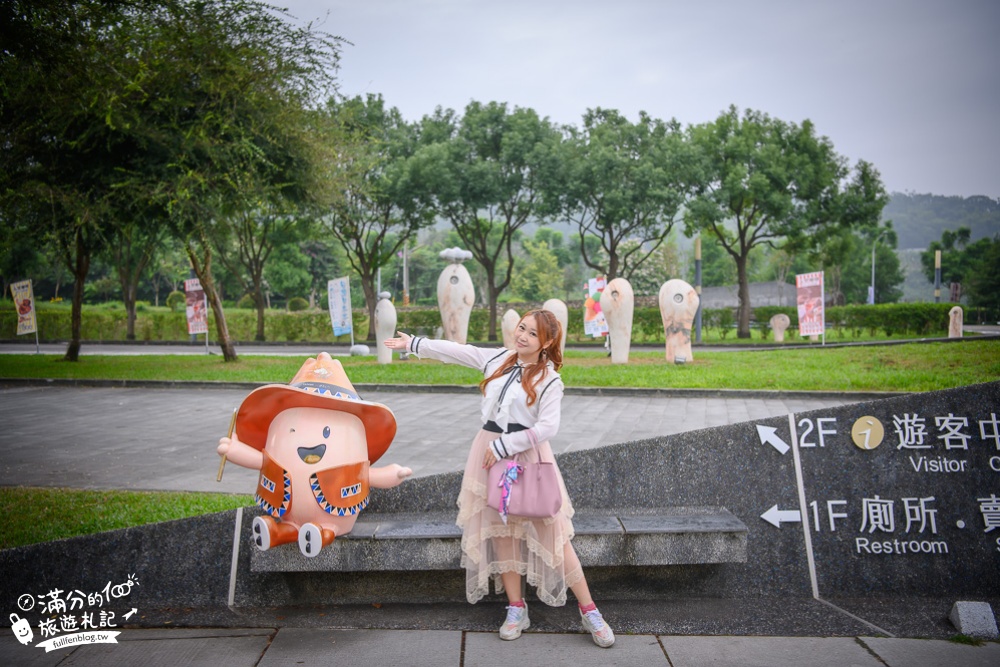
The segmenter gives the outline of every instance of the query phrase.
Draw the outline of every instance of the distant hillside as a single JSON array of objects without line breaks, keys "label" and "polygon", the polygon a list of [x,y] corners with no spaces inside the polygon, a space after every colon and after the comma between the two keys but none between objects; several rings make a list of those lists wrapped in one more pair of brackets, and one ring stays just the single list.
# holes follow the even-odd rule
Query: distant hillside
[{"label": "distant hillside", "polygon": [[892,193],[890,201],[883,211],[882,220],[891,220],[898,235],[898,248],[927,248],[932,241],[940,240],[943,230],[955,230],[962,226],[970,228],[972,241],[1000,234],[1000,199],[994,199],[984,196],[976,196],[965,198],[957,196],[944,196],[929,194]]}]

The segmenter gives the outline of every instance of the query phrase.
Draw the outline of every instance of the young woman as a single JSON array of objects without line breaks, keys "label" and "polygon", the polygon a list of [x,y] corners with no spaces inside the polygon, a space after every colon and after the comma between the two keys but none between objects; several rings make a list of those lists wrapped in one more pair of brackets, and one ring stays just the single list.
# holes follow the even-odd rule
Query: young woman
[{"label": "young woman", "polygon": [[558,431],[564,386],[558,372],[562,364],[560,346],[561,326],[553,314],[545,309],[528,312],[516,327],[515,350],[489,349],[398,333],[398,337],[384,341],[387,347],[425,357],[475,368],[483,372],[481,417],[484,425],[473,441],[460,491],[457,523],[462,529],[462,563],[467,573],[467,599],[473,604],[487,594],[491,577],[497,592],[505,591],[508,600],[507,617],[500,629],[501,639],[516,640],[530,625],[527,607],[522,595],[522,576],[534,587],[540,600],[552,606],[565,605],[567,586],[573,591],[580,608],[581,622],[598,646],[609,647],[615,642],[614,634],[595,606],[571,539],[575,535],[571,519],[574,512],[560,474],[558,478],[564,504],[557,515],[549,519],[530,520],[510,516],[505,524],[498,512],[487,506],[487,477],[489,468],[500,459],[517,457],[527,461],[554,461],[549,441]]}]

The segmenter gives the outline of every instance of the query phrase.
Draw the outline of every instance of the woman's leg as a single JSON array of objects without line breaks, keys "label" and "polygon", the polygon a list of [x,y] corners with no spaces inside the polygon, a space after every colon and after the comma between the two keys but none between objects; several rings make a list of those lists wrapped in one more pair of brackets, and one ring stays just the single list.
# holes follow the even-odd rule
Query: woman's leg
[{"label": "woman's leg", "polygon": [[522,587],[521,583],[522,577],[518,572],[514,571],[502,572],[500,576],[503,583],[508,600],[512,604],[522,600]]},{"label": "woman's leg", "polygon": [[570,587],[580,606],[585,607],[593,603],[592,597],[578,557],[571,542],[567,542],[564,551],[564,559],[565,571],[569,573],[579,569],[581,574],[579,580]]},{"label": "woman's leg", "polygon": [[576,568],[580,568],[580,578],[570,587],[578,602],[580,609],[581,621],[585,630],[591,633],[592,639],[599,647],[606,648],[612,646],[615,641],[614,633],[604,620],[593,601],[587,582],[574,549],[571,544],[567,542],[564,553],[566,572],[572,572]]}]

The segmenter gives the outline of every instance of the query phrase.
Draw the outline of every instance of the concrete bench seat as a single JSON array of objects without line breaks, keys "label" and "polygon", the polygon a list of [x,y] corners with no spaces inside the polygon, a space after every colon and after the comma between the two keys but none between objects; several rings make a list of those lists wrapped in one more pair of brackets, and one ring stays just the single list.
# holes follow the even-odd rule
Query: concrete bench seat
[{"label": "concrete bench seat", "polygon": [[[573,519],[576,534],[573,543],[584,566],[631,566],[743,563],[747,560],[747,526],[724,507],[675,507],[577,512]],[[305,558],[293,543],[262,552],[243,542],[251,551],[251,571],[261,573],[321,571],[332,572],[416,571],[455,570],[460,568],[461,531],[455,524],[455,511],[450,512],[362,514],[351,533],[339,538],[315,558]]]}]

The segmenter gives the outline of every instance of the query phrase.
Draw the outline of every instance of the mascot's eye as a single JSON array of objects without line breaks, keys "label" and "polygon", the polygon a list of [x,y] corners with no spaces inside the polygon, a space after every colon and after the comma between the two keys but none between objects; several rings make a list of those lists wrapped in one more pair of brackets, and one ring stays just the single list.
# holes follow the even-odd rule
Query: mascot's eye
[{"label": "mascot's eye", "polygon": [[325,438],[329,438],[331,431],[330,426],[325,426],[323,432],[323,437]]}]

